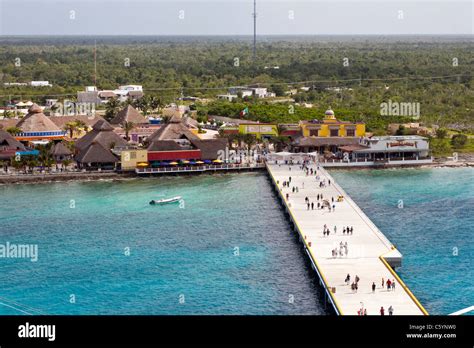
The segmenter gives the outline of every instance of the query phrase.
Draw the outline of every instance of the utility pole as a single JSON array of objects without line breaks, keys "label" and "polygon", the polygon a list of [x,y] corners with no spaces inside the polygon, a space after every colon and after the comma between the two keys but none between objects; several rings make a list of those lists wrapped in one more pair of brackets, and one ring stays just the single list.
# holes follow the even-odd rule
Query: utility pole
[{"label": "utility pole", "polygon": [[253,56],[254,66],[255,68],[256,60],[256,45],[257,27],[257,19],[256,4],[256,0],[254,0],[254,9],[253,14],[254,28],[253,47]]},{"label": "utility pole", "polygon": [[97,47],[96,40],[94,40],[94,85],[96,88],[97,90]]}]

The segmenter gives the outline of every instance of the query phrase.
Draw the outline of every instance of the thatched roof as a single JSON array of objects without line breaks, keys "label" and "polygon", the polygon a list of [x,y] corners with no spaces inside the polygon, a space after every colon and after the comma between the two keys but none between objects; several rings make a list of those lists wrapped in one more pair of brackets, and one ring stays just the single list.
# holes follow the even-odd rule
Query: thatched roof
[{"label": "thatched roof", "polygon": [[50,151],[51,155],[56,156],[68,156],[72,154],[72,153],[66,145],[62,142],[58,142],[52,147]]},{"label": "thatched roof", "polygon": [[18,141],[11,135],[7,132],[0,129],[0,149],[4,147],[8,149],[17,150],[25,150],[25,146],[20,142]]},{"label": "thatched roof", "polygon": [[118,162],[118,158],[113,155],[111,151],[107,149],[98,142],[93,142],[90,146],[80,151],[78,155],[75,158],[76,161],[80,163],[113,163]]},{"label": "thatched roof", "polygon": [[147,150],[150,151],[168,151],[181,150],[183,149],[178,143],[173,140],[156,140],[151,143]]},{"label": "thatched roof", "polygon": [[92,127],[97,121],[102,120],[102,117],[98,116],[78,115],[75,115],[71,116],[51,116],[50,118],[56,125],[62,129],[64,128],[64,127],[67,123],[76,121],[76,120],[84,122],[88,127]]},{"label": "thatched roof", "polygon": [[200,140],[200,138],[189,130],[189,129],[183,122],[182,118],[178,115],[174,115],[168,123],[164,125],[150,136],[148,139],[151,142],[158,140],[166,140],[181,139],[185,138],[189,140]]},{"label": "thatched roof", "polygon": [[219,151],[224,151],[228,145],[227,139],[220,138],[218,139],[209,139],[191,140],[192,144],[197,148],[201,150],[201,159],[208,160],[213,160],[219,158]]},{"label": "thatched roof", "polygon": [[82,150],[90,146],[94,142],[101,144],[104,148],[109,149],[113,146],[126,146],[127,142],[117,134],[113,130],[115,129],[106,121],[102,119],[94,124],[91,131],[81,138],[75,143],[76,148]]},{"label": "thatched roof", "polygon": [[24,132],[53,132],[62,131],[51,119],[44,115],[41,108],[37,104],[33,104],[29,109],[27,115],[18,122],[16,126],[20,128]]},{"label": "thatched roof", "polygon": [[111,124],[120,125],[124,123],[125,122],[132,122],[135,124],[140,124],[149,123],[148,119],[147,119],[138,112],[135,108],[130,105],[129,105],[123,109],[117,113],[117,114],[110,122]]}]

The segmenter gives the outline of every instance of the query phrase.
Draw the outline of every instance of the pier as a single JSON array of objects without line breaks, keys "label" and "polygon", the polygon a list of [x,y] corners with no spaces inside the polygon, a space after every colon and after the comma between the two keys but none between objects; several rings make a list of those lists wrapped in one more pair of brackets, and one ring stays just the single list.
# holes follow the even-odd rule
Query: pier
[{"label": "pier", "polygon": [[[311,263],[318,276],[325,293],[325,302],[330,305],[338,315],[355,315],[366,310],[368,315],[379,315],[382,305],[385,311],[385,315],[389,315],[388,307],[393,307],[393,315],[429,315],[393,269],[401,265],[402,255],[395,247],[335,181],[327,171],[320,166],[317,172],[319,180],[314,175],[306,175],[299,165],[277,164],[267,164],[268,173],[283,205]],[[317,209],[318,193],[336,207],[330,212],[328,208]],[[332,249],[340,250],[340,242],[348,245],[348,254],[333,256]],[[351,289],[351,285],[357,275],[359,279],[357,292]],[[353,235],[343,234],[343,227],[353,227]],[[395,289],[388,290],[386,284],[387,279],[395,282]],[[306,206],[305,197],[314,203],[314,210]],[[324,224],[330,230],[329,236],[323,236]],[[283,182],[288,181],[291,176],[291,182],[288,187],[283,187]],[[326,180],[326,187],[320,187],[318,182]],[[347,274],[351,275],[349,283],[344,282]],[[313,164],[307,167],[315,171],[317,167]],[[377,285],[375,291],[371,291],[373,282]],[[293,193],[292,187],[298,187],[298,192]],[[340,201],[336,200],[340,196],[344,198]],[[382,289],[382,277],[385,282]]]}]

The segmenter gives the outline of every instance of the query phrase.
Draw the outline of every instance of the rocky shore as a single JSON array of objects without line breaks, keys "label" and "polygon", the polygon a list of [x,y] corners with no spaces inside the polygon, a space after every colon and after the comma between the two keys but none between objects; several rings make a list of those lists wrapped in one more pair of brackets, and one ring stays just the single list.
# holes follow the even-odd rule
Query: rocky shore
[{"label": "rocky shore", "polygon": [[83,181],[106,180],[120,180],[129,179],[135,177],[135,174],[110,172],[70,172],[66,173],[42,174],[22,174],[0,175],[0,185],[5,184],[34,183],[64,182],[69,181]]}]

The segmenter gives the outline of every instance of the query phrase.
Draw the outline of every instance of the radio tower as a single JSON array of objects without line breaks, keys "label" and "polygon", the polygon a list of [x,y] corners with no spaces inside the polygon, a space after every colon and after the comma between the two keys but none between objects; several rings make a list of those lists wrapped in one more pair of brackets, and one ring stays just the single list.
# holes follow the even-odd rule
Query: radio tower
[{"label": "radio tower", "polygon": [[97,44],[95,39],[94,44],[94,85],[97,89]]},{"label": "radio tower", "polygon": [[256,4],[256,0],[254,0],[254,10],[253,14],[254,28],[253,47],[253,55],[254,67],[256,63],[256,44],[257,26],[257,19]]}]

